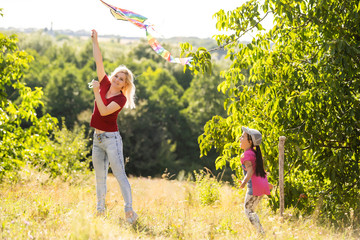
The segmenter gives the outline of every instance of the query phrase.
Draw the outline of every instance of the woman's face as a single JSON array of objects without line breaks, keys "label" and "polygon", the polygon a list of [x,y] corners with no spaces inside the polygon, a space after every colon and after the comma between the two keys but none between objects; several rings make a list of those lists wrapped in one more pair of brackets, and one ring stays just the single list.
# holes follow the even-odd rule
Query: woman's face
[{"label": "woman's face", "polygon": [[126,85],[126,74],[122,72],[117,72],[119,73],[116,73],[113,77],[111,81],[112,85],[120,90],[122,90]]},{"label": "woman's face", "polygon": [[248,134],[244,132],[240,138],[240,148],[244,150],[246,150],[250,148],[252,144],[251,140],[248,140]]}]

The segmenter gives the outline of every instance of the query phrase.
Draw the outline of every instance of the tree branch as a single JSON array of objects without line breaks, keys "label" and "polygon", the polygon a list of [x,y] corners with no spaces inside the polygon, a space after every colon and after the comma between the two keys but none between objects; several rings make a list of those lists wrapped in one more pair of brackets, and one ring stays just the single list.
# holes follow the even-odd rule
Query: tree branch
[{"label": "tree branch", "polygon": [[224,49],[224,47],[232,43],[235,43],[236,42],[243,36],[248,32],[252,30],[261,22],[266,18],[269,13],[272,13],[272,11],[270,11],[266,13],[264,17],[259,20],[255,25],[243,32],[243,34],[242,34],[235,39],[235,41],[232,41],[220,46],[219,47],[208,50],[208,52],[211,52],[216,51],[222,49]]}]

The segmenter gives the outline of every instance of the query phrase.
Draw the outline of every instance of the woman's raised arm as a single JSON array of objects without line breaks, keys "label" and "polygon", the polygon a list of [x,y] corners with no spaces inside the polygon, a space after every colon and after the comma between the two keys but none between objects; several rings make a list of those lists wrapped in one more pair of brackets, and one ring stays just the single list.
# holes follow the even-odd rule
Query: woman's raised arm
[{"label": "woman's raised arm", "polygon": [[102,81],[103,77],[105,76],[105,72],[103,62],[103,60],[99,46],[98,39],[98,35],[96,31],[97,30],[92,30],[92,36],[91,34],[93,46],[93,54],[96,64],[97,73],[99,82]]}]

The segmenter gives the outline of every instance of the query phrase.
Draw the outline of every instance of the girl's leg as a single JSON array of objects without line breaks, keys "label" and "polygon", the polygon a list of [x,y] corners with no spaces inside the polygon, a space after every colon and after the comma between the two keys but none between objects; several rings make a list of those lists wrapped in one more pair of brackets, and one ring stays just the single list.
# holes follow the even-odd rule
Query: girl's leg
[{"label": "girl's leg", "polygon": [[244,206],[245,213],[246,215],[249,219],[251,223],[252,224],[256,227],[257,231],[261,234],[265,234],[265,233],[260,222],[260,220],[258,216],[254,211],[256,207],[260,201],[263,196],[257,196],[246,194]]},{"label": "girl's leg", "polygon": [[108,172],[109,162],[105,152],[101,147],[102,141],[101,135],[98,139],[98,135],[94,134],[93,146],[92,155],[92,160],[95,171],[96,183],[97,205],[97,212],[102,214],[105,210],[105,200],[107,189],[106,181]]},{"label": "girl's leg", "polygon": [[132,207],[132,200],[131,187],[125,172],[123,152],[123,146],[122,139],[118,131],[115,133],[105,133],[108,137],[109,143],[107,146],[107,152],[109,159],[112,171],[118,182],[124,199],[125,205],[125,212],[133,212]]}]

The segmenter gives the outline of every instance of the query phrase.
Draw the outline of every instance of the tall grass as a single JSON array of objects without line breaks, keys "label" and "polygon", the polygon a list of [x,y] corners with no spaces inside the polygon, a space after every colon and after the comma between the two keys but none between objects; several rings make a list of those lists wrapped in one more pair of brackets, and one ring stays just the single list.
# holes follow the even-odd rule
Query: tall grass
[{"label": "tall grass", "polygon": [[[132,187],[134,208],[140,216],[138,222],[133,226],[126,223],[124,217],[122,196],[118,185],[114,177],[109,175],[108,181],[107,208],[105,216],[96,216],[95,209],[96,202],[94,179],[93,175],[88,176],[84,175],[81,179],[70,183],[57,180],[49,180],[45,175],[31,171],[21,173],[24,180],[15,185],[7,184],[0,185],[0,239],[261,239],[243,212],[244,191],[233,188],[226,184],[219,187],[219,199],[212,204],[202,204],[194,182],[163,179],[137,178],[129,178]],[[339,232],[327,226],[319,226],[310,218],[287,218],[283,220],[269,210],[266,197],[256,209],[267,233],[265,239],[355,239],[360,236],[354,235],[354,229],[350,229]],[[289,209],[286,216],[290,214]]]}]

